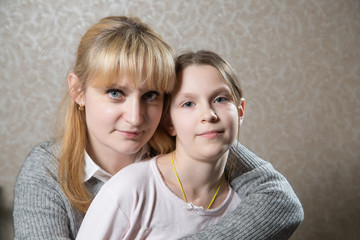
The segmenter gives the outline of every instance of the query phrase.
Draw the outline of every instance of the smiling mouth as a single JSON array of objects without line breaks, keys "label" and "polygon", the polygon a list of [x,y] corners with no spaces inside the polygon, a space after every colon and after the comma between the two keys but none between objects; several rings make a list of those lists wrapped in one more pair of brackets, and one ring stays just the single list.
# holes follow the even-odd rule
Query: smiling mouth
[{"label": "smiling mouth", "polygon": [[222,132],[224,131],[213,130],[215,131],[210,131],[204,132],[200,134],[199,135],[199,136],[207,138],[215,138],[224,133]]},{"label": "smiling mouth", "polygon": [[116,131],[127,138],[135,138],[139,136],[140,134],[141,136],[142,131],[130,131],[118,130]]}]

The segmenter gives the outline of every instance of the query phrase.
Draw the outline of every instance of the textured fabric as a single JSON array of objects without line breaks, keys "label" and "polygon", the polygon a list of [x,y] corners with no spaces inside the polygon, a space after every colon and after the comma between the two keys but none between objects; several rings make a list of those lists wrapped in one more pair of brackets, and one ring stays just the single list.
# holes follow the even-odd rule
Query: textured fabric
[{"label": "textured fabric", "polygon": [[98,166],[91,158],[86,151],[84,151],[85,163],[85,171],[84,182],[88,181],[91,177],[97,178],[98,179],[103,182],[106,182],[113,176]]},{"label": "textured fabric", "polygon": [[[216,225],[209,227],[193,236],[189,239],[287,239],[301,222],[304,216],[302,207],[290,185],[283,176],[274,170],[270,164],[262,160],[240,144],[230,149],[229,166],[233,176],[239,176],[231,182],[233,189],[239,193],[242,202],[234,211],[228,214]],[[24,162],[17,179],[15,189],[14,210],[13,215],[14,219],[15,239],[74,239],[82,222],[84,216],[71,205],[61,191],[57,178],[57,162],[55,158],[57,147],[49,142],[44,142],[35,147]],[[92,177],[86,184],[90,192],[95,196],[104,183]]]},{"label": "textured fabric", "polygon": [[127,239],[125,240],[140,239],[156,240],[161,239],[180,239],[195,233],[207,226],[217,223],[222,216],[235,209],[240,202],[239,196],[230,188],[226,198],[220,206],[216,208],[208,210],[186,202],[177,196],[168,188],[159,171],[156,164],[156,158],[152,158],[138,163],[133,164],[123,169],[115,175],[104,185],[95,198],[86,214],[76,239],[78,240]]},{"label": "textured fabric", "polygon": [[[106,182],[113,176],[107,172],[99,167],[91,158],[86,151],[84,151],[85,163],[85,173],[84,182],[88,181],[91,177],[97,178],[98,179],[103,182]],[[134,162],[138,162],[142,160],[143,159],[147,158],[150,148],[148,144],[147,144],[138,152]]]},{"label": "textured fabric", "polygon": [[[82,221],[84,215],[72,206],[63,193],[58,182],[57,171],[57,162],[55,157],[57,153],[57,146],[53,145],[49,142],[44,142],[35,147],[24,162],[17,179],[15,186],[14,211],[13,213],[14,221],[15,239],[74,239]],[[94,178],[92,178],[86,183],[90,192],[95,195],[104,183]]]}]

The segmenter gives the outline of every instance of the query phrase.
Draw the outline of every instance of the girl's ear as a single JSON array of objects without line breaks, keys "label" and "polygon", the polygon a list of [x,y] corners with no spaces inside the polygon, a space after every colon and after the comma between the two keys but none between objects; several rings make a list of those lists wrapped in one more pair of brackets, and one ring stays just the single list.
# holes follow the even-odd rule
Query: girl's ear
[{"label": "girl's ear", "polygon": [[75,101],[78,105],[83,106],[84,104],[83,96],[83,92],[79,83],[79,81],[77,75],[74,73],[70,73],[68,76],[68,83],[70,94]]},{"label": "girl's ear", "polygon": [[238,106],[239,112],[238,110],[239,117],[239,119],[240,127],[242,123],[244,118],[245,103],[245,99],[243,98],[241,98],[240,103],[240,105]]},{"label": "girl's ear", "polygon": [[165,128],[169,135],[174,136],[176,136],[177,135],[174,127],[172,123],[171,118],[169,114],[166,114],[164,118],[164,122]]}]

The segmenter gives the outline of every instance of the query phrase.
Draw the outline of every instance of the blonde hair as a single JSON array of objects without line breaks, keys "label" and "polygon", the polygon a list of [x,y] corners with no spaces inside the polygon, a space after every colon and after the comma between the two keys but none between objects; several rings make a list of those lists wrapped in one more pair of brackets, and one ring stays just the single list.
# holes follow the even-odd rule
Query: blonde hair
[{"label": "blonde hair", "polygon": [[[129,75],[134,86],[144,85],[165,92],[165,99],[169,98],[167,94],[173,90],[176,76],[174,60],[175,54],[172,48],[156,33],[147,25],[143,23],[137,18],[133,18],[122,16],[112,16],[101,19],[86,32],[79,43],[76,62],[73,70],[78,79],[75,85],[70,90],[82,95],[89,85],[97,87],[111,85],[115,77],[125,73]],[[89,143],[88,139],[85,115],[84,111],[79,111],[77,104],[68,91],[63,102],[64,116],[59,140],[61,144],[58,172],[59,181],[62,189],[69,201],[80,211],[85,214],[93,198],[84,184],[84,172],[85,166],[84,151]],[[158,153],[167,152],[170,147],[166,142],[167,135],[159,124],[159,128],[149,142],[153,152]]]}]

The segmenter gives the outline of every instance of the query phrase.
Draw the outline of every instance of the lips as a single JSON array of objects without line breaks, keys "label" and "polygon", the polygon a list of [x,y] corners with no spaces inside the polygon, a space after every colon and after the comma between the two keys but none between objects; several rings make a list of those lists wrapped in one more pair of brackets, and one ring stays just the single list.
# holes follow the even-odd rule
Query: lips
[{"label": "lips", "polygon": [[139,136],[143,131],[130,131],[122,130],[118,130],[116,131],[125,137],[128,138],[135,138]]},{"label": "lips", "polygon": [[215,138],[222,134],[225,131],[219,130],[214,130],[210,131],[207,131],[202,133],[197,136],[200,136],[206,138]]}]

